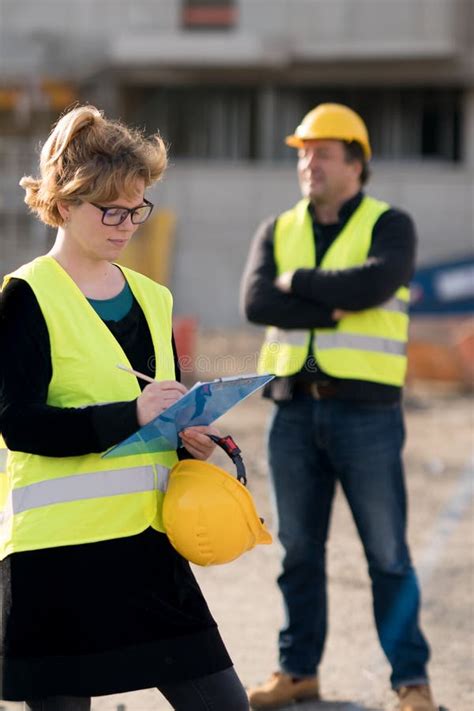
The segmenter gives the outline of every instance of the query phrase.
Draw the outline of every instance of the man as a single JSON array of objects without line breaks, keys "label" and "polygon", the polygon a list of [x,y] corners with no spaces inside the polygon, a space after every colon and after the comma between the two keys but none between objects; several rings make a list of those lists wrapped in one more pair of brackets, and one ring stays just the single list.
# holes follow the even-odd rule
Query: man
[{"label": "man", "polygon": [[262,224],[255,237],[242,283],[243,308],[249,321],[268,326],[258,370],[277,374],[264,393],[276,402],[269,435],[269,461],[276,502],[279,537],[285,553],[278,582],[284,601],[285,623],[279,635],[280,669],[263,686],[250,690],[249,699],[254,709],[276,708],[294,700],[319,697],[318,666],[322,657],[327,625],[325,559],[325,548],[336,481],[340,482],[352,512],[366,554],[372,586],[376,627],[380,642],[392,668],[391,685],[399,697],[400,711],[436,711],[425,671],[430,652],[418,624],[419,590],[406,541],[406,500],[401,453],[404,435],[400,398],[405,374],[409,295],[408,284],[413,271],[415,252],[415,229],[409,216],[361,192],[367,178],[371,150],[366,126],[360,116],[346,106],[322,103],[310,112],[286,142],[298,150],[298,177],[303,198],[295,207]]}]

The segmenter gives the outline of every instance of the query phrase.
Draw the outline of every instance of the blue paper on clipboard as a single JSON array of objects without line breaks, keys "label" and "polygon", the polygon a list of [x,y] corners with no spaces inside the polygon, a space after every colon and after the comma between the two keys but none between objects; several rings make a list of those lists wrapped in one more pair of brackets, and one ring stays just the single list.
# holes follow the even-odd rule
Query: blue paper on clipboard
[{"label": "blue paper on clipboard", "polygon": [[223,378],[196,384],[177,402],[168,408],[152,421],[127,438],[110,449],[102,456],[106,458],[173,450],[179,446],[179,432],[188,427],[199,425],[209,425],[234,406],[273,379],[274,375],[245,375],[240,377]]}]

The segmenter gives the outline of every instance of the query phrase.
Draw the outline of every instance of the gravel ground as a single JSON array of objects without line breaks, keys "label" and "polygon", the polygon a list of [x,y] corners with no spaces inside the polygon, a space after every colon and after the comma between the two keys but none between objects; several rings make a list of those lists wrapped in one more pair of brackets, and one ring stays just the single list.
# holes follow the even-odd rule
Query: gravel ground
[{"label": "gravel ground", "polygon": [[[410,505],[409,532],[412,554],[422,583],[423,595],[422,625],[432,647],[431,678],[437,702],[452,711],[472,711],[474,707],[473,648],[473,552],[474,532],[472,502],[473,486],[473,410],[471,398],[452,389],[414,384],[406,396],[407,438],[405,456]],[[337,494],[328,552],[329,570],[330,631],[320,674],[325,702],[297,704],[298,711],[388,711],[395,708],[395,698],[388,685],[389,668],[379,648],[372,619],[370,590],[365,562],[354,526],[343,497]],[[274,582],[279,566],[280,550],[278,544],[257,548],[228,566],[195,570],[242,680],[247,686],[260,682],[276,667],[276,633],[281,620],[280,598]],[[222,418],[219,429],[232,433],[243,450],[249,476],[249,485],[260,513],[271,525],[272,517],[264,448],[265,429],[270,409],[269,403],[254,395]],[[205,334],[201,340],[200,379],[208,379],[216,375],[255,371],[256,334],[247,332],[228,336]],[[165,711],[171,708],[156,690],[93,699],[93,711]],[[0,702],[0,711],[19,711],[21,704]],[[213,460],[231,471],[224,455],[219,452]],[[219,353],[236,353],[235,359],[221,359]]]}]

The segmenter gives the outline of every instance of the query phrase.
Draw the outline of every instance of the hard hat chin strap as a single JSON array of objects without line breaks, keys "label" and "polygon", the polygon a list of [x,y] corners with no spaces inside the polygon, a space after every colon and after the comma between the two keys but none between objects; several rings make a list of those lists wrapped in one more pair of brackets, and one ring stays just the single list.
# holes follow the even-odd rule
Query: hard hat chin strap
[{"label": "hard hat chin strap", "polygon": [[206,435],[221,448],[230,458],[236,467],[238,481],[244,485],[246,485],[247,481],[245,465],[241,456],[241,451],[231,436],[227,435],[222,438],[212,434]]}]

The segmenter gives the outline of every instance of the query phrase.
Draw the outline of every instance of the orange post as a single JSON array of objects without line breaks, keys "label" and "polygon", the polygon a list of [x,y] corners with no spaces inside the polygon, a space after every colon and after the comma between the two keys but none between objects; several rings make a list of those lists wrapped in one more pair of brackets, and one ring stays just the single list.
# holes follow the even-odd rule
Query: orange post
[{"label": "orange post", "polygon": [[195,365],[197,338],[197,318],[190,316],[178,316],[173,319],[173,329],[176,346],[182,377],[184,381],[191,379],[195,371]]}]

